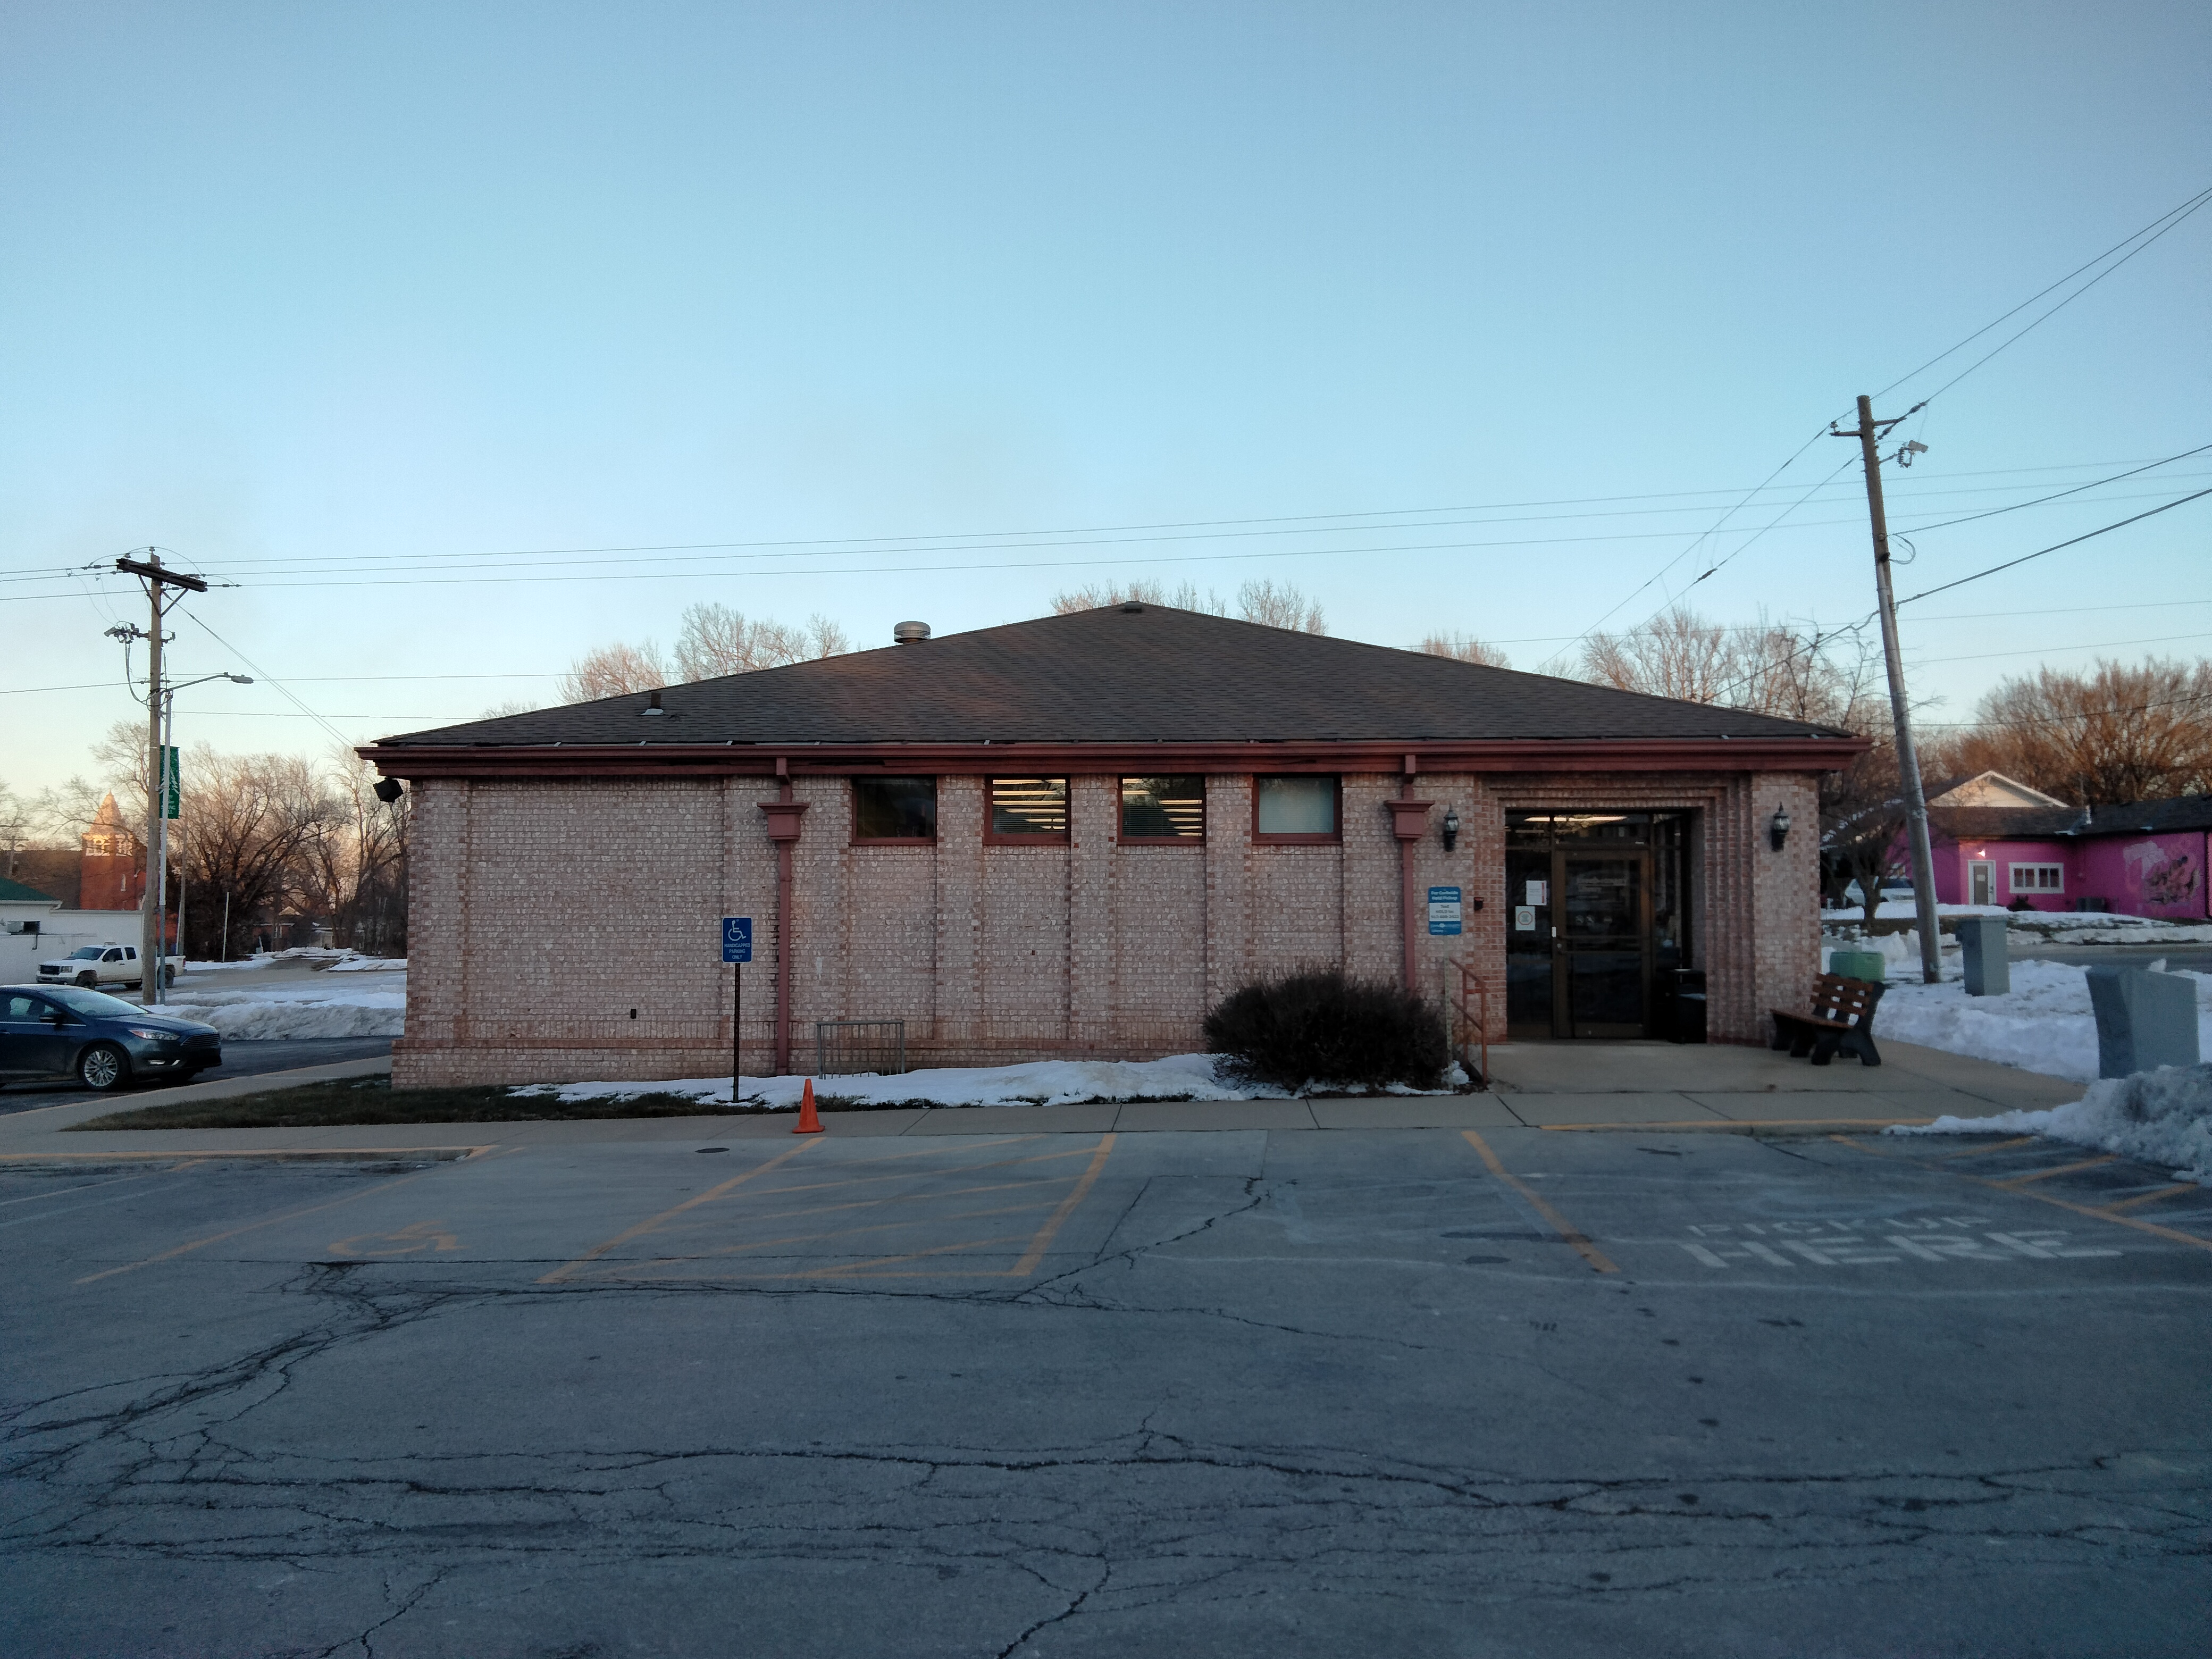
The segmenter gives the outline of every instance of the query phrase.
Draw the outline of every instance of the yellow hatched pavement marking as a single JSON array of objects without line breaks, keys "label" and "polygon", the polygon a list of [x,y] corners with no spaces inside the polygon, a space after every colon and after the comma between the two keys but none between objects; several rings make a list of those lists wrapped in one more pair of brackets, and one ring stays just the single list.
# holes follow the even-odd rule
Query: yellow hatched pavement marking
[{"label": "yellow hatched pavement marking", "polygon": [[1494,1152],[1474,1130],[1465,1130],[1462,1134],[1480,1156],[1492,1173],[1522,1195],[1595,1271],[1605,1274],[1621,1271],[1585,1235],[1571,1225],[1537,1193],[1506,1170]]},{"label": "yellow hatched pavement marking", "polygon": [[2099,1167],[2117,1161],[2117,1155],[2107,1154],[2098,1158],[2078,1161],[2019,1176],[1997,1179],[1993,1184],[2011,1188],[2018,1188],[2033,1182]]},{"label": "yellow hatched pavement marking", "polygon": [[2112,1206],[2096,1208],[2075,1203],[2029,1188],[2012,1187],[2000,1182],[1943,1169],[1940,1164],[1923,1161],[1867,1146],[1849,1136],[1838,1134],[1829,1139],[1874,1156],[1931,1172],[1948,1174],[1984,1188],[2052,1206],[2076,1214],[2100,1219],[2212,1253],[2212,1239],[2147,1222],[2130,1215],[2112,1213]]},{"label": "yellow hatched pavement marking", "polygon": [[2106,1215],[2160,1201],[2173,1197],[2202,1190],[2197,1182],[2182,1182],[2100,1206]]},{"label": "yellow hatched pavement marking", "polygon": [[821,1143],[809,1139],[749,1170],[637,1224],[537,1280],[540,1284],[558,1283],[612,1249],[649,1233],[672,1218],[714,1200],[775,1169]]}]

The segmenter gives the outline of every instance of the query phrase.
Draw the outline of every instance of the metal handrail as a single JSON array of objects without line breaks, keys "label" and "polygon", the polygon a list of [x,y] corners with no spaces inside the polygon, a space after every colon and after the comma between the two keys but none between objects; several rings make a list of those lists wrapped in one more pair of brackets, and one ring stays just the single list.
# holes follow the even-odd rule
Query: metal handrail
[{"label": "metal handrail", "polygon": [[1475,1057],[1468,1052],[1470,1034],[1480,1059],[1474,1067],[1474,1080],[1479,1087],[1488,1087],[1488,1016],[1486,984],[1466,957],[1449,957],[1449,965],[1459,971],[1459,989],[1451,1002],[1456,1018],[1454,1036],[1455,1047],[1461,1050],[1463,1063]]}]

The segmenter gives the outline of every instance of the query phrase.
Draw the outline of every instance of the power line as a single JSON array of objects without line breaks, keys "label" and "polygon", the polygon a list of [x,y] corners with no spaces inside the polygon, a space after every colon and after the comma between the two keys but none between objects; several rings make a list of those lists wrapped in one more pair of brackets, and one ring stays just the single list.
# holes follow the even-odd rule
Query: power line
[{"label": "power line", "polygon": [[1921,401],[1923,406],[1934,400],[2118,268],[2212,200],[2212,186],[2209,186],[2109,248],[1874,394],[1876,398],[1883,397],[1966,347],[2036,302],[2142,238],[2140,246],[1943,385]]},{"label": "power line", "polygon": [[293,693],[284,683],[276,679],[243,653],[216,633],[196,615],[187,612],[185,617],[241,661],[255,671],[256,675],[278,690],[301,714],[316,721],[334,739],[342,744],[349,742],[343,735]]},{"label": "power line", "polygon": [[1899,535],[1917,534],[2039,506],[2098,488],[2212,449],[2210,443],[2159,461],[2155,461],[2108,477],[2026,501],[1936,523],[1912,526],[1893,532]]},{"label": "power line", "polygon": [[2167,502],[2160,507],[1956,580],[1917,593],[1899,603],[1900,606],[1980,580],[2054,552],[2080,544],[2212,495],[2211,488]]}]

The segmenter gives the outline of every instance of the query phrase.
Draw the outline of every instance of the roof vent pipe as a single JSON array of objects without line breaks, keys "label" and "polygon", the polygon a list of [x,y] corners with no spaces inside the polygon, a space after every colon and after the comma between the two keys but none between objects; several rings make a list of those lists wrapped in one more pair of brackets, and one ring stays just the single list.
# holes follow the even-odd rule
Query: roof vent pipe
[{"label": "roof vent pipe", "polygon": [[893,631],[894,644],[902,645],[927,641],[932,635],[928,623],[919,621],[908,620],[896,623]]},{"label": "roof vent pipe", "polygon": [[665,716],[666,712],[662,706],[662,696],[659,690],[650,691],[647,707],[641,712],[646,715]]}]

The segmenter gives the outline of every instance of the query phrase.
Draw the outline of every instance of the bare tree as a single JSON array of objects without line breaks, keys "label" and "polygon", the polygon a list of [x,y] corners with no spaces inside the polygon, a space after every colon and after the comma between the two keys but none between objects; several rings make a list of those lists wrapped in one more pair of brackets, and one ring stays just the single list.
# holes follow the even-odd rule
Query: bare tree
[{"label": "bare tree", "polygon": [[2133,666],[2102,660],[2088,673],[2047,669],[2002,682],[1978,702],[1974,726],[1940,746],[1946,769],[1971,773],[1992,769],[2075,805],[2100,805],[2212,792],[2212,662],[2152,659]]},{"label": "bare tree", "polygon": [[[297,756],[227,756],[204,744],[194,748],[185,769],[179,834],[180,862],[194,894],[203,896],[189,912],[189,954],[229,953],[247,936],[258,913],[297,900],[302,910],[319,910],[322,895],[307,855],[313,842],[340,814],[339,804],[315,766]],[[222,933],[226,908],[228,914],[228,937]]]},{"label": "bare tree", "polygon": [[851,649],[849,640],[839,624],[817,613],[801,629],[768,619],[749,619],[740,611],[716,602],[692,604],[683,614],[681,631],[675,649],[675,679],[683,683],[743,673],[844,653]]},{"label": "bare tree", "polygon": [[303,911],[329,919],[337,943],[374,955],[404,956],[407,947],[405,863],[412,797],[404,794],[388,805],[374,795],[375,769],[349,747],[340,746],[331,756],[329,811],[301,842],[293,882]]},{"label": "bare tree", "polygon": [[1139,602],[1219,616],[1229,615],[1228,606],[1213,590],[1200,591],[1194,583],[1185,580],[1171,593],[1160,581],[1145,577],[1120,581],[1091,585],[1056,593],[1051,602],[1052,614],[1062,615],[1115,606],[1129,602]]},{"label": "bare tree", "polygon": [[1244,621],[1281,629],[1319,635],[1328,632],[1322,606],[1309,599],[1297,586],[1286,581],[1279,586],[1271,579],[1249,580],[1240,586],[1237,596],[1238,612]]},{"label": "bare tree", "polygon": [[1739,677],[1733,631],[1676,605],[1638,628],[1622,634],[1595,633],[1583,641],[1578,677],[1593,683],[1646,694],[1704,703],[1723,702],[1720,693]]},{"label": "bare tree", "polygon": [[576,659],[559,682],[558,694],[563,702],[576,703],[660,688],[668,684],[666,668],[657,647],[648,641],[641,648],[621,642],[592,649]]},{"label": "bare tree", "polygon": [[1430,634],[1421,640],[1419,649],[1424,653],[1470,664],[1504,668],[1511,666],[1507,653],[1471,635],[1452,632]]}]

